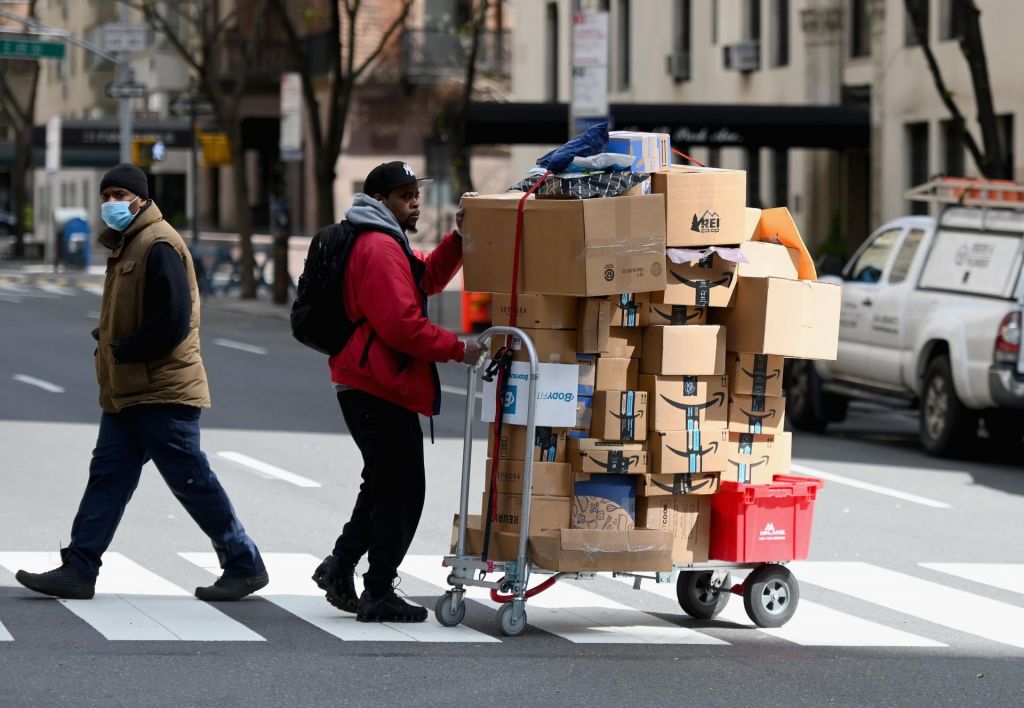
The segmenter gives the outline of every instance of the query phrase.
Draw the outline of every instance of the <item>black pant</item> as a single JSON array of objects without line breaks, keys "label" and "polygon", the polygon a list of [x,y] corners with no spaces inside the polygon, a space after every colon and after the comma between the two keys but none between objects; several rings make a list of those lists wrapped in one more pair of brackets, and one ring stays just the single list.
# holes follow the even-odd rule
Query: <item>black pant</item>
[{"label": "black pant", "polygon": [[348,390],[337,393],[344,420],[363,457],[362,482],[352,515],[336,542],[333,554],[344,566],[354,566],[364,554],[368,554],[369,570],[364,575],[364,585],[373,594],[381,594],[389,590],[415,534],[424,504],[425,480],[423,437],[418,414],[358,390]]}]

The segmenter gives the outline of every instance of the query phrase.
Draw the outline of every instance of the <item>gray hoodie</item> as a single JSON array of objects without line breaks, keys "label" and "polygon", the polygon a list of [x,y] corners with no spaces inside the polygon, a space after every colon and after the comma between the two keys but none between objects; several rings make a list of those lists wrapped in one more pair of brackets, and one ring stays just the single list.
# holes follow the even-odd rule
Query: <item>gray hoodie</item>
[{"label": "gray hoodie", "polygon": [[357,193],[353,200],[353,205],[346,211],[345,218],[359,230],[371,229],[396,236],[404,246],[406,250],[410,249],[408,239],[393,213],[380,201],[363,193]]}]

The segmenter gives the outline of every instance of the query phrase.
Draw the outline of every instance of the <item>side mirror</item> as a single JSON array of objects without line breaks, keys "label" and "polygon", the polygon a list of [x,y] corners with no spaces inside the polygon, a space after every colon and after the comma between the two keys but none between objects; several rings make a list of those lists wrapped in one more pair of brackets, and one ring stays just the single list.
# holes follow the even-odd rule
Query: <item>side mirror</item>
[{"label": "side mirror", "polygon": [[828,276],[841,277],[845,263],[841,256],[834,254],[828,254],[821,257],[816,265],[816,269],[819,277],[824,276]]}]

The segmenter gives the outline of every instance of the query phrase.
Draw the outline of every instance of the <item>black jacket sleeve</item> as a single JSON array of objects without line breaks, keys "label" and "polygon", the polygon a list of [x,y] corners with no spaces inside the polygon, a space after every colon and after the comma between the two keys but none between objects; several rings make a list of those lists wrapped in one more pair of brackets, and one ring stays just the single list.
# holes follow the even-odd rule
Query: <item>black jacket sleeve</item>
[{"label": "black jacket sleeve", "polygon": [[191,313],[191,298],[185,264],[171,245],[161,242],[151,247],[146,264],[146,284],[143,295],[143,323],[135,332],[120,339],[113,348],[114,359],[118,362],[146,362],[166,355],[182,342],[187,334]]}]

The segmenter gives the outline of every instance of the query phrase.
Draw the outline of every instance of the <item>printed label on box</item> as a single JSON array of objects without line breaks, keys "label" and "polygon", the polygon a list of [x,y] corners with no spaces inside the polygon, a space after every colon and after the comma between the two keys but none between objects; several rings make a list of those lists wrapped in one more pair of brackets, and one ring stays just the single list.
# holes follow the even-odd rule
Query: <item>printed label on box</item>
[{"label": "printed label on box", "polygon": [[[536,389],[535,425],[540,426],[573,428],[576,424],[576,413],[578,378],[578,365],[540,363],[538,367],[538,377]],[[529,364],[524,362],[512,362],[506,393],[503,403],[504,424],[527,425],[527,393],[529,389]],[[497,380],[484,383],[482,392],[483,402],[481,409],[483,422],[494,422],[495,412],[494,404],[487,405],[495,400]]]}]

